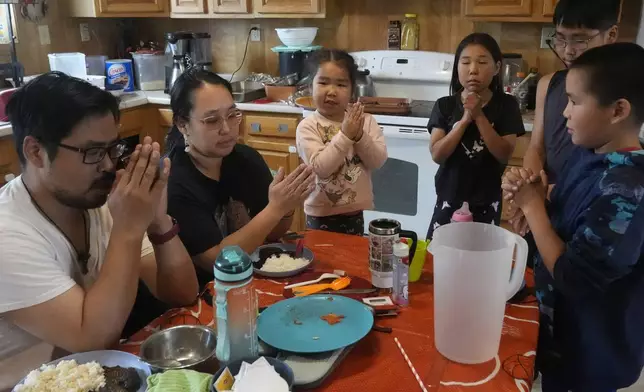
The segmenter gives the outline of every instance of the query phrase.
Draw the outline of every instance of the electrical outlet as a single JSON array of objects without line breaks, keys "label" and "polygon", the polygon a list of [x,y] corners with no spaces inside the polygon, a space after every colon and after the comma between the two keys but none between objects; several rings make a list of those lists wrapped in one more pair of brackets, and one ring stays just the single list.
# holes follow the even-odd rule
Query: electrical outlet
[{"label": "electrical outlet", "polygon": [[80,23],[79,27],[80,29],[81,42],[86,42],[90,41],[91,37],[90,35],[89,24],[87,23]]},{"label": "electrical outlet", "polygon": [[547,41],[549,39],[554,35],[556,30],[554,26],[544,26],[542,29],[541,35],[541,39],[540,48],[544,49],[548,49],[549,47]]},{"label": "electrical outlet", "polygon": [[251,31],[251,41],[254,42],[260,42],[261,40],[261,26],[258,24],[253,24],[249,27],[254,30]]},{"label": "electrical outlet", "polygon": [[40,25],[39,24],[38,29],[40,44],[44,46],[45,45],[50,45],[51,43],[50,38],[50,34],[49,30],[48,25]]}]

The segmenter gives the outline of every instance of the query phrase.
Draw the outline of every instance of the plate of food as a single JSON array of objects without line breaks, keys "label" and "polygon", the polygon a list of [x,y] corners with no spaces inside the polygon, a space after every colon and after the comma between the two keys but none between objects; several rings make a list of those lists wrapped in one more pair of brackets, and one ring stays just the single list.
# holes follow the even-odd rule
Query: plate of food
[{"label": "plate of food", "polygon": [[261,313],[258,319],[257,329],[259,338],[267,344],[280,350],[296,353],[318,353],[336,350],[353,344],[359,341],[369,333],[374,323],[373,313],[368,306],[358,301],[343,296],[327,295],[314,295],[303,297],[297,297],[279,302],[269,307]]},{"label": "plate of food", "polygon": [[38,369],[32,371],[14,388],[12,392],[52,391],[87,392],[145,392],[147,387],[147,377],[151,375],[150,367],[137,356],[125,352],[108,350],[72,354],[43,365]]},{"label": "plate of food", "polygon": [[250,257],[253,263],[255,273],[262,276],[273,278],[282,278],[294,276],[305,270],[310,266],[314,259],[314,253],[309,249],[304,246],[301,258],[295,258],[296,248],[296,244],[287,244],[277,243],[262,246],[256,249]]}]

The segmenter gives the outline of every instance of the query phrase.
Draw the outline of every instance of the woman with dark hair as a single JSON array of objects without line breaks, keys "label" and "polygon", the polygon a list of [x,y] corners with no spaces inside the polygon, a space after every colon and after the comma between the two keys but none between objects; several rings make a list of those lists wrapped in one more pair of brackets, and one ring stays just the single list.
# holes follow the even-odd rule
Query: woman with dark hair
[{"label": "woman with dark hair", "polygon": [[499,76],[502,58],[501,51],[496,41],[489,34],[475,33],[463,39],[456,51],[451,84],[451,95],[440,99],[435,104],[428,126],[431,136],[431,156],[440,166],[435,178],[437,201],[427,237],[431,239],[435,229],[442,225],[449,223],[454,212],[467,201],[475,221],[499,225],[501,216],[501,177],[514,149],[517,137],[525,133],[519,106],[515,98],[503,92]]},{"label": "woman with dark hair", "polygon": [[176,219],[180,227],[180,237],[196,264],[199,281],[201,287],[213,279],[213,265],[221,249],[226,246],[235,245],[250,253],[267,240],[278,240],[291,226],[294,209],[301,205],[313,190],[314,176],[310,168],[303,164],[287,177],[281,168],[274,179],[270,170],[258,152],[248,146],[237,144],[242,114],[233,101],[231,85],[213,72],[200,69],[191,69],[181,75],[171,90],[171,106],[173,113],[174,126],[168,136],[167,142],[172,163],[168,187],[168,213]]}]

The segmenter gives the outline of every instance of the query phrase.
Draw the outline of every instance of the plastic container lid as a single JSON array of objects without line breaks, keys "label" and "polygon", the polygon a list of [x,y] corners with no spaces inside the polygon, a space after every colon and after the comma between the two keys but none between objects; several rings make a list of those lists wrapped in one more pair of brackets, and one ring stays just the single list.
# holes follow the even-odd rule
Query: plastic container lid
[{"label": "plastic container lid", "polygon": [[250,277],[253,273],[252,262],[248,254],[247,254],[238,246],[226,246],[220,253],[216,260],[214,268],[215,279],[226,282],[235,282],[244,280]]},{"label": "plastic container lid", "polygon": [[409,14],[405,14],[405,17],[408,18],[417,18],[417,14],[407,13]]}]

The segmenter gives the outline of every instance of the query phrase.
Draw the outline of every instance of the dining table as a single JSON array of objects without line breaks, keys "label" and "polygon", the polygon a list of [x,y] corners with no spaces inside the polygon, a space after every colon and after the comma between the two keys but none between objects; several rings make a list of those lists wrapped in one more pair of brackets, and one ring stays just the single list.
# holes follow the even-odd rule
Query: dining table
[{"label": "dining table", "polygon": [[[506,305],[499,350],[494,359],[483,364],[471,365],[460,364],[447,359],[438,352],[434,344],[433,295],[433,261],[429,253],[420,280],[409,284],[409,305],[400,309],[396,317],[376,317],[377,326],[391,328],[391,333],[372,331],[356,345],[328,378],[313,391],[336,392],[357,390],[382,391],[422,391],[419,381],[412,372],[396,341],[400,343],[427,391],[455,392],[460,391],[507,391],[530,392],[534,378],[535,359],[539,325],[538,305],[534,295],[529,293],[520,300]],[[345,235],[322,231],[303,231],[305,246],[313,251],[316,260],[311,265],[315,272],[345,271],[349,276],[370,280],[368,256],[369,241],[367,237]],[[203,325],[215,328],[213,305],[202,295],[192,306],[169,310],[119,345],[117,349],[138,355],[141,345],[147,337],[160,330],[180,325]],[[255,276],[253,283],[258,295],[260,309],[285,299],[282,292],[291,279],[274,279]],[[527,287],[534,287],[534,277],[531,270],[526,270]],[[211,282],[207,289],[214,293],[213,286]]]}]

